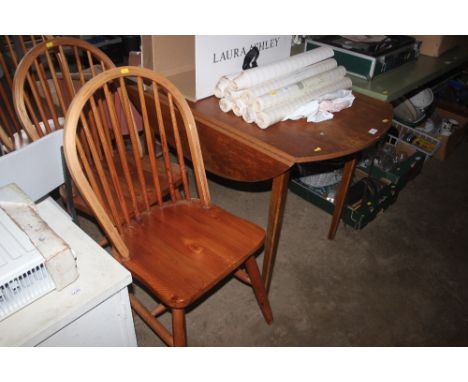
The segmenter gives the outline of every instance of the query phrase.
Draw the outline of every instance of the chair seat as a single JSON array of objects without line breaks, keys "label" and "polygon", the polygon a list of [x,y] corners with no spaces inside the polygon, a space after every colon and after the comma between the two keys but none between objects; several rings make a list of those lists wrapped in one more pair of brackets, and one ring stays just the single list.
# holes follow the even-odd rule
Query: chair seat
[{"label": "chair seat", "polygon": [[156,207],[142,217],[138,222],[131,225],[123,235],[124,240],[130,251],[130,259],[124,263],[134,277],[152,291],[164,305],[173,308],[184,308],[242,265],[248,257],[254,253],[262,246],[265,234],[263,229],[216,206],[205,208],[197,200],[185,201],[166,205],[162,208]]}]

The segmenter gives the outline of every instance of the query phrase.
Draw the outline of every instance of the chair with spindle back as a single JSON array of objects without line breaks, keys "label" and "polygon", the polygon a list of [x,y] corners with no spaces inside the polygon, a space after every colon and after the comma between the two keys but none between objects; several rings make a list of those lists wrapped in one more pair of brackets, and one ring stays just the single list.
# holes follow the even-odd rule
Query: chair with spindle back
[{"label": "chair with spindle back", "polygon": [[32,140],[36,140],[45,135],[61,127],[70,103],[77,91],[86,81],[105,70],[115,67],[111,59],[98,48],[83,40],[70,37],[60,37],[39,43],[23,57],[17,68],[13,83],[13,100],[18,117],[28,135]]},{"label": "chair with spindle back", "polygon": [[[70,104],[77,91],[89,80],[98,74],[115,66],[110,58],[103,52],[92,44],[80,39],[68,37],[59,37],[37,45],[24,56],[17,69],[13,84],[14,88],[14,102],[17,113],[22,124],[30,137],[35,140],[61,127]],[[127,110],[123,110],[119,94],[114,92],[112,96],[121,128],[120,134],[128,136],[129,132],[129,126],[125,121],[124,115]],[[112,141],[114,138],[110,123],[109,112],[104,105],[100,102],[98,106],[102,122],[105,127],[104,132]],[[79,195],[73,191],[73,204],[76,209],[89,214],[93,213]],[[136,121],[136,129],[141,123],[139,113],[131,104],[128,111],[131,116],[132,121]],[[173,172],[178,184],[182,184],[177,166],[173,165]],[[97,126],[91,125],[91,134],[97,135]],[[64,187],[60,189],[62,197],[66,200],[66,191]],[[164,182],[163,197],[169,194]],[[151,204],[157,201],[154,197],[149,200]],[[146,168],[144,174],[148,176]]]},{"label": "chair with spindle back", "polygon": [[23,130],[20,122],[14,110],[12,95],[13,80],[18,64],[24,55],[33,47],[44,40],[52,38],[52,36],[20,36],[22,35],[12,36],[5,35],[0,37],[0,143],[5,152],[10,152],[21,147],[28,142],[28,138],[26,134]]},{"label": "chair with spindle back", "polygon": [[[13,81],[13,99],[16,112],[29,141],[35,141],[57,129],[62,128],[65,116],[71,101],[79,88],[92,77],[104,70],[115,67],[111,59],[102,51],[86,41],[70,37],[57,37],[35,45],[23,58],[19,63]],[[68,184],[68,189],[61,186],[60,191],[63,200],[67,201],[69,211],[75,217],[75,209],[89,214],[90,210],[79,195],[70,189],[72,185]]]},{"label": "chair with spindle back", "polygon": [[[67,165],[76,185],[88,203],[111,242],[113,256],[131,271],[133,278],[151,292],[161,304],[149,310],[132,294],[130,298],[133,309],[167,345],[186,345],[185,310],[228,276],[234,275],[251,285],[265,319],[268,323],[272,323],[272,313],[254,255],[263,246],[265,231],[252,223],[233,215],[213,204],[211,200],[195,121],[186,100],[174,85],[162,76],[148,69],[135,67],[124,67],[109,70],[100,74],[83,86],[72,102],[65,122],[64,149]],[[137,135],[130,133],[132,157],[124,155],[124,142],[117,133],[114,145],[103,131],[103,121],[98,109],[98,103],[105,103],[110,113],[111,126],[114,132],[120,131],[111,95],[112,91],[120,92],[124,110],[128,110],[128,87],[137,88],[137,109],[141,110],[145,142],[144,156],[140,158]],[[183,180],[184,199],[178,199],[174,192],[176,186],[172,182],[169,145],[180,167]],[[149,206],[150,192],[142,170],[147,157],[152,176],[150,180],[157,194],[157,204]],[[158,168],[165,170],[170,190],[171,199],[163,202]],[[168,309],[172,314],[172,333],[161,324],[157,317]],[[190,186],[183,157],[192,163],[195,185]],[[158,159],[154,153],[154,136],[159,136],[164,155]],[[98,135],[91,134],[91,125],[98,126]],[[145,96],[147,91],[153,96],[151,104]],[[126,113],[127,123],[132,123],[130,114]],[[150,108],[156,117],[150,119]],[[131,173],[130,168],[135,168],[135,175]],[[132,196],[125,199],[124,194]]]}]

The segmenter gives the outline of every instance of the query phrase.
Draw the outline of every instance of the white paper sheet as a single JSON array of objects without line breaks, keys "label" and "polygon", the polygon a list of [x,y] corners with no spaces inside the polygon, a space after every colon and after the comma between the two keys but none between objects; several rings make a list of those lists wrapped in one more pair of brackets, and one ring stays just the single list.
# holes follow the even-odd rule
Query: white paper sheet
[{"label": "white paper sheet", "polygon": [[326,120],[332,119],[335,113],[349,107],[353,104],[355,98],[351,90],[342,90],[344,89],[335,92],[326,94],[321,96],[317,99],[304,104],[290,114],[285,116],[283,120],[291,119],[294,120],[306,117],[308,122],[320,122]]}]

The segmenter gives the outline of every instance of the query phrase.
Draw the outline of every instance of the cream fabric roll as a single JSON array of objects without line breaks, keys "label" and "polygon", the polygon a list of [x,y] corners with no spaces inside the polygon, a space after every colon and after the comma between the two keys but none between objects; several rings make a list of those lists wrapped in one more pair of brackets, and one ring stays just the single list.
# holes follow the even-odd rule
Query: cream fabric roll
[{"label": "cream fabric roll", "polygon": [[337,62],[333,59],[327,59],[327,60],[302,68],[292,73],[289,73],[279,78],[273,79],[264,83],[259,84],[248,89],[242,90],[243,94],[242,96],[248,97],[249,102],[253,102],[256,97],[266,94],[272,91],[303,80],[310,77],[329,71],[337,67]]},{"label": "cream fabric roll", "polygon": [[283,104],[277,105],[256,114],[256,123],[260,128],[264,129],[280,121],[289,114],[293,113],[296,109],[304,104],[313,100],[325,94],[334,92],[338,90],[349,88],[353,85],[349,78],[346,77],[329,85],[323,86],[297,98],[291,100]]},{"label": "cream fabric roll", "polygon": [[332,70],[303,80],[295,83],[272,91],[257,98],[253,104],[253,109],[258,112],[266,109],[274,105],[286,102],[289,100],[305,94],[316,89],[336,82],[344,77],[346,73],[346,69],[341,66]]},{"label": "cream fabric roll", "polygon": [[229,85],[232,90],[241,90],[286,74],[291,73],[299,69],[326,59],[332,57],[334,53],[330,47],[320,47],[307,52],[302,53],[261,67],[258,67],[243,71],[236,77],[232,81]]}]

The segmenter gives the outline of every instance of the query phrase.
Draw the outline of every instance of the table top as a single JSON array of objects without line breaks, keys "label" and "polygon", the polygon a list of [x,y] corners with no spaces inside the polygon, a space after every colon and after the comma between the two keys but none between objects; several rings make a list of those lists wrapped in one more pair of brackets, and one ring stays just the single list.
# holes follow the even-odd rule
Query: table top
[{"label": "table top", "polygon": [[238,141],[252,145],[259,151],[287,164],[301,163],[326,160],[340,157],[355,153],[371,145],[383,136],[390,126],[393,114],[392,105],[356,93],[356,98],[352,106],[335,114],[334,119],[317,123],[310,123],[305,119],[284,121],[271,126],[266,129],[261,129],[255,125],[244,122],[242,118],[236,116],[231,112],[225,113],[220,110],[217,98],[211,97],[191,104],[192,111],[197,122],[220,131]]},{"label": "table top", "polygon": [[[219,106],[219,99],[213,96],[198,101],[189,103],[196,122],[205,166],[208,171],[219,176],[236,181],[253,182],[268,180],[287,172],[295,163],[304,163],[338,158],[359,152],[375,143],[387,132],[391,124],[393,113],[393,105],[359,94],[355,94],[356,98],[352,106],[335,114],[333,119],[317,123],[308,122],[304,119],[283,121],[261,130],[257,125],[247,123],[240,117],[235,116],[232,112],[224,113]],[[153,95],[146,91],[145,96],[150,123],[156,120]],[[135,105],[139,105],[137,87],[129,87],[129,98],[134,101]],[[163,108],[168,106],[162,103]]]},{"label": "table top", "polygon": [[37,300],[0,322],[0,346],[32,346],[36,345],[122,289],[131,283],[131,274],[116,261],[101,247],[72,222],[70,218],[52,199],[48,198],[37,205],[39,215],[48,223],[51,228],[65,240],[76,253],[79,278],[59,292],[55,290]]},{"label": "table top", "polygon": [[439,57],[433,57],[421,55],[414,61],[405,64],[386,73],[377,76],[370,81],[353,76],[349,76],[351,77],[353,84],[352,90],[382,101],[391,102],[402,96],[455,69],[468,61],[468,49],[461,47],[449,51]]}]

